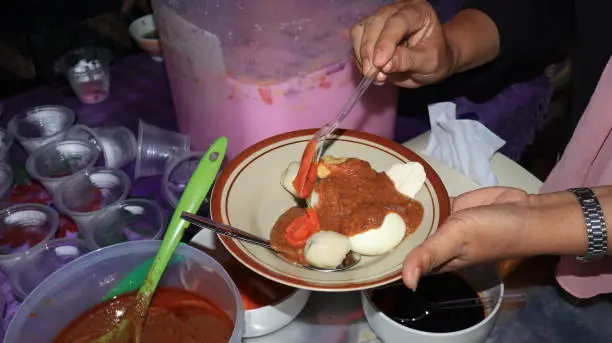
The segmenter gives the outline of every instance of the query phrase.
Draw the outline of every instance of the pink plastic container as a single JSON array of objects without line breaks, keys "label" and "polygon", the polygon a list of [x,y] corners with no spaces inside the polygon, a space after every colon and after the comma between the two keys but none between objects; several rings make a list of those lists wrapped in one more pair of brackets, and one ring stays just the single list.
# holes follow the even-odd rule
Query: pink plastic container
[{"label": "pink plastic container", "polygon": [[[152,0],[180,131],[190,136],[193,150],[202,150],[220,135],[228,136],[230,143],[227,157],[231,158],[250,145],[265,138],[287,131],[321,126],[336,114],[355,88],[361,77],[354,66],[348,32],[352,24],[381,5],[381,1],[275,0],[230,0],[214,6],[213,2],[201,0]],[[345,122],[343,127],[361,130],[390,138],[393,134],[398,91],[392,86],[374,87],[370,89]]]}]

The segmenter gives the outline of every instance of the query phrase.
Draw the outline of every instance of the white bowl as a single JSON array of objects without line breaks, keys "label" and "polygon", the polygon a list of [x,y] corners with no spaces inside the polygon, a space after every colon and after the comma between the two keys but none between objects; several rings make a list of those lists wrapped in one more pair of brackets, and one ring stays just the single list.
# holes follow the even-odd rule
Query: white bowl
[{"label": "white bowl", "polygon": [[434,333],[417,330],[406,327],[394,321],[378,309],[371,300],[371,291],[362,291],[361,296],[364,313],[371,328],[380,339],[386,343],[481,343],[485,341],[494,327],[502,301],[501,301],[504,291],[504,287],[499,278],[496,268],[489,265],[469,268],[456,272],[462,277],[482,296],[497,297],[497,301],[491,303],[495,304],[486,310],[487,314],[484,320],[473,326],[459,331],[444,333]]},{"label": "white bowl", "polygon": [[[332,137],[324,153],[338,157],[358,157],[369,162],[376,171],[386,170],[394,164],[415,161],[423,165],[427,178],[423,187],[415,197],[424,206],[424,216],[420,226],[389,253],[378,256],[363,256],[360,262],[350,269],[329,273],[307,269],[288,262],[266,248],[222,236],[220,240],[234,258],[261,276],[295,288],[332,292],[356,291],[378,287],[400,279],[405,255],[434,233],[450,212],[450,204],[447,192],[442,182],[434,170],[414,152],[390,140],[363,132],[348,130],[337,130]],[[316,129],[309,129],[280,134],[266,139],[244,150],[224,167],[215,184],[211,197],[211,218],[217,222],[232,226],[259,237],[268,238],[277,218],[289,208],[296,205],[295,198],[280,185],[281,176],[290,162],[299,160]],[[212,242],[213,233],[209,232],[207,241]]]},{"label": "white bowl", "polygon": [[284,299],[277,303],[259,308],[245,311],[245,332],[243,336],[245,338],[262,336],[276,331],[286,326],[296,318],[305,306],[310,296],[311,292],[307,290],[297,289]]},{"label": "white bowl", "polygon": [[157,31],[153,15],[148,14],[137,19],[131,23],[128,30],[131,36],[137,43],[141,49],[149,53],[154,61],[159,62],[163,61],[159,39],[160,38],[147,36],[154,33],[157,34]]}]

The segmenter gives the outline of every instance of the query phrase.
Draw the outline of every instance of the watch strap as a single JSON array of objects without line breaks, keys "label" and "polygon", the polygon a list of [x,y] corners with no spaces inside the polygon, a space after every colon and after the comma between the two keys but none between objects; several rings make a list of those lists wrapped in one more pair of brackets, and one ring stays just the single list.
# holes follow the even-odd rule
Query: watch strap
[{"label": "watch strap", "polygon": [[604,257],[607,253],[607,226],[603,212],[599,201],[595,193],[589,188],[572,188],[567,191],[572,192],[576,197],[581,207],[583,213],[587,234],[588,247],[585,255],[576,257],[577,260],[584,262],[596,260]]}]

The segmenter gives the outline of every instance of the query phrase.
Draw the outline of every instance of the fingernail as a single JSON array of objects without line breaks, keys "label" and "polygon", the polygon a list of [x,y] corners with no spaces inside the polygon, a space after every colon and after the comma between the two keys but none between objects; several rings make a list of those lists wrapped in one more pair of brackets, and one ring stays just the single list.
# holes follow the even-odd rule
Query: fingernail
[{"label": "fingernail", "polygon": [[419,268],[415,268],[412,273],[413,283],[413,287],[411,288],[413,291],[417,291],[416,290],[420,276],[421,273]]}]

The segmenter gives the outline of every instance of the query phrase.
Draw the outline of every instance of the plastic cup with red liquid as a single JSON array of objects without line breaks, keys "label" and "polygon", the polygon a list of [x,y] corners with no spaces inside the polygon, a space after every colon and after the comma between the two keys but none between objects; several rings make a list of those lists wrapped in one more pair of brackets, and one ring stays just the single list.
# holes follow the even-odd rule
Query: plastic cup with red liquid
[{"label": "plastic cup with red liquid", "polygon": [[100,151],[94,146],[86,142],[69,140],[53,142],[40,148],[30,155],[26,161],[26,170],[30,177],[40,182],[47,190],[53,196],[56,190],[65,179],[75,174],[94,166],[100,155]]},{"label": "plastic cup with red liquid", "polygon": [[9,277],[15,266],[28,254],[54,237],[58,229],[59,214],[49,206],[37,204],[19,204],[0,210],[0,267]]},{"label": "plastic cup with red liquid", "polygon": [[54,203],[60,211],[73,219],[77,226],[80,232],[86,235],[85,231],[91,218],[100,213],[107,208],[125,199],[129,194],[131,186],[131,182],[128,176],[122,171],[118,169],[103,167],[98,167],[85,170],[70,177],[63,181],[58,187],[54,196]]}]

